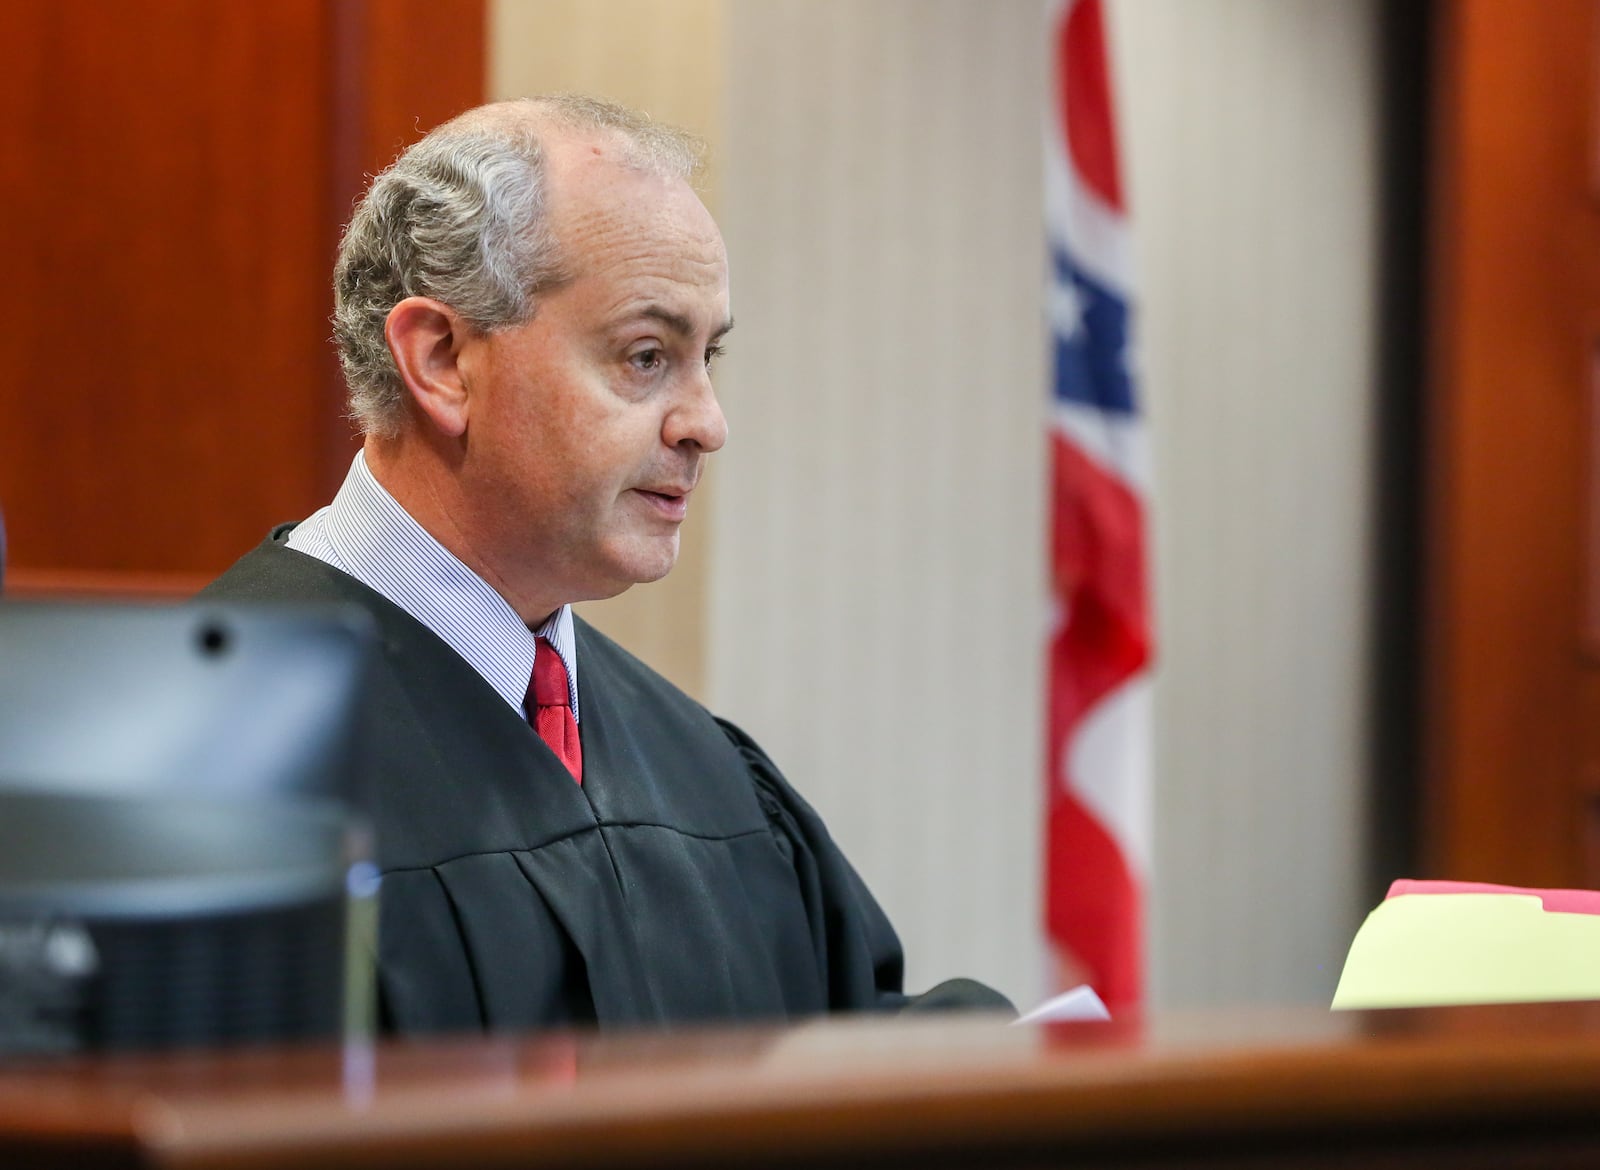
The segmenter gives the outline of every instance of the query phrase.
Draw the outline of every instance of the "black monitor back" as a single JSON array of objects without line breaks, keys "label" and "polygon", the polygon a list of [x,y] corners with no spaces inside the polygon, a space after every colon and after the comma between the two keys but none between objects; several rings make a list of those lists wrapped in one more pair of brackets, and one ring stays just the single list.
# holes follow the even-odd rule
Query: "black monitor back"
[{"label": "black monitor back", "polygon": [[0,1053],[211,1044],[337,1035],[370,982],[370,940],[351,936],[354,925],[370,918],[371,867],[362,773],[362,688],[375,638],[363,614],[336,609],[206,604],[166,607],[0,602]]}]

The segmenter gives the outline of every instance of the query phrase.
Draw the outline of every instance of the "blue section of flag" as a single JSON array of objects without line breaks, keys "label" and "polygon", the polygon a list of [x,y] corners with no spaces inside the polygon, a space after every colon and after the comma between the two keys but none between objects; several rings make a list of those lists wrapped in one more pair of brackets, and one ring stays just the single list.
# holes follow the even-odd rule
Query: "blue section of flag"
[{"label": "blue section of flag", "polygon": [[1058,402],[1079,404],[1114,414],[1132,415],[1137,409],[1126,360],[1128,340],[1128,305],[1118,296],[1086,275],[1061,248],[1052,246],[1053,282],[1072,291],[1081,311],[1077,326],[1068,336],[1058,322],[1054,328],[1054,395]]}]

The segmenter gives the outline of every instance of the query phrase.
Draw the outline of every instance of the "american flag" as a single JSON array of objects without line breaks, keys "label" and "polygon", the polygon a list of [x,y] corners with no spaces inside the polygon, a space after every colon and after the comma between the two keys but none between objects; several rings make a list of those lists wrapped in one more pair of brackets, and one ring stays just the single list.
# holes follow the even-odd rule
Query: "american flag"
[{"label": "american flag", "polygon": [[1131,275],[1130,242],[1118,157],[1101,0],[1059,0],[1050,9],[1051,82],[1045,120],[1046,227],[1050,255],[1048,305],[1053,339],[1051,553],[1052,620],[1049,671],[1046,879],[1046,925],[1060,983],[1088,982],[1114,1013],[1139,1007],[1143,993],[1143,905],[1151,852],[1149,666],[1153,642],[1146,584],[1144,501],[1149,462],[1129,364]]}]

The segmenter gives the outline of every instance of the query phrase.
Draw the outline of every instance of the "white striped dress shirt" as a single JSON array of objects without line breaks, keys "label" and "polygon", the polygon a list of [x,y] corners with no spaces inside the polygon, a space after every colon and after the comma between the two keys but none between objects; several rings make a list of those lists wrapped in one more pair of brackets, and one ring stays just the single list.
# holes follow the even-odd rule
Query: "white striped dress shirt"
[{"label": "white striped dress shirt", "polygon": [[570,701],[575,719],[579,717],[576,651],[571,606],[562,606],[536,630],[530,630],[500,594],[417,523],[374,478],[359,451],[334,501],[294,528],[287,547],[315,557],[355,578],[415,618],[453,648],[505,700],[526,718],[525,702],[532,674],[537,637],[547,638],[566,666]]}]

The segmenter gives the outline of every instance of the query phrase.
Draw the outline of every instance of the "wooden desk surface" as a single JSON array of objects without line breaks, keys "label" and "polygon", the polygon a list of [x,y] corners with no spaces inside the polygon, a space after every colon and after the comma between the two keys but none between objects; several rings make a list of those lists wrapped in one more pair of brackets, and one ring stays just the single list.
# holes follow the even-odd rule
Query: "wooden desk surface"
[{"label": "wooden desk surface", "polygon": [[565,1036],[383,1044],[374,1051],[284,1050],[39,1062],[0,1069],[0,1167],[491,1167],[812,1165],[1023,1166],[1600,1166],[1600,1003],[1336,1015],[1310,1010],[1161,1017],[1147,1023],[1010,1028],[984,1020],[841,1020],[780,1031],[754,1029],[607,1037]]}]

